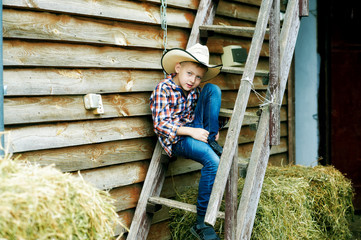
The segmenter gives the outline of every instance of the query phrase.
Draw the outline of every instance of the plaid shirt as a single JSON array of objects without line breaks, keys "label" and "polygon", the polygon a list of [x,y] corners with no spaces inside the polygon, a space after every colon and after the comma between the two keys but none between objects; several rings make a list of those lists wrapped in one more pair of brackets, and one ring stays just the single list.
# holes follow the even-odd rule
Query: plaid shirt
[{"label": "plaid shirt", "polygon": [[194,111],[201,89],[202,88],[198,87],[189,92],[188,96],[185,95],[180,87],[174,83],[173,78],[176,74],[171,74],[157,85],[150,98],[150,105],[153,120],[154,130],[157,135],[160,142],[166,152],[170,156],[172,156],[172,145],[178,142],[180,137],[176,135],[178,128],[194,120]]}]

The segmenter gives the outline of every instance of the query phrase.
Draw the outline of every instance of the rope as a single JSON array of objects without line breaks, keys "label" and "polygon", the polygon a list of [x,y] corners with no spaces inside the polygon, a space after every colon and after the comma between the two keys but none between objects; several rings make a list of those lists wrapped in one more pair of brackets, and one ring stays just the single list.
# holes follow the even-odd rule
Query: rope
[{"label": "rope", "polygon": [[[160,14],[161,22],[161,30],[162,28],[164,32],[163,35],[163,49],[164,47],[163,56],[167,51],[167,12],[166,14],[167,6],[167,1],[165,0],[161,0]],[[166,78],[166,73],[164,70],[164,78]]]},{"label": "rope", "polygon": [[258,98],[260,102],[264,102],[260,105],[261,108],[266,107],[272,104],[274,104],[280,106],[281,106],[281,104],[276,102],[275,96],[270,94],[269,94],[269,90],[267,90],[267,95],[270,95],[270,99],[261,95],[261,94],[256,91],[253,83],[251,79],[249,78],[242,78],[241,82],[242,81],[245,81],[249,83],[251,85],[251,89],[255,94],[257,98]]}]

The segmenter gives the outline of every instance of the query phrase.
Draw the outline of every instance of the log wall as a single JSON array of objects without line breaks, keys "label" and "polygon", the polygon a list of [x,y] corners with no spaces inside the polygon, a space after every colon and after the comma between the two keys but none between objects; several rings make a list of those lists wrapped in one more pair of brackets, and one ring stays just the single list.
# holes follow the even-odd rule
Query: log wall
[{"label": "log wall", "polygon": [[[155,144],[155,136],[153,131],[148,100],[151,92],[163,76],[160,65],[160,60],[163,50],[163,32],[160,27],[160,0],[129,1],[125,0],[91,1],[85,0],[3,0],[4,68],[4,83],[7,87],[4,104],[5,116],[6,140],[12,152],[21,159],[39,163],[43,165],[53,164],[63,172],[80,172],[85,180],[99,188],[108,190],[116,200],[115,204],[121,220],[129,227]],[[185,48],[200,0],[168,1],[168,48]],[[261,0],[239,0],[231,1],[221,0],[216,15],[215,24],[241,26],[254,26]],[[188,185],[197,186],[201,165],[189,160],[181,159],[172,164],[162,195],[171,197]],[[211,63],[216,64],[221,63],[222,46],[239,45],[249,50],[251,38],[236,38],[226,35],[215,35],[209,39],[207,44],[211,53]],[[231,108],[234,104],[240,81],[240,75],[223,73],[211,82],[220,86],[223,92],[222,99],[222,107]],[[270,163],[275,164],[288,164],[287,150],[287,102],[285,101],[281,110],[281,145],[272,148]],[[239,138],[239,155],[241,159],[249,159],[256,131],[252,126],[244,125]],[[167,213],[164,211],[155,217],[149,239],[170,239],[169,230],[165,230]],[[98,93],[102,95],[105,114],[95,115],[84,107],[83,96],[89,93]],[[258,69],[267,71],[269,51],[267,42],[262,49]],[[249,111],[257,111],[260,101],[252,92],[248,105]],[[263,77],[256,77],[254,83],[256,90],[264,95],[267,86],[263,84]],[[224,143],[227,129],[220,132],[220,144]],[[117,233],[125,232],[123,228],[117,228]]]}]

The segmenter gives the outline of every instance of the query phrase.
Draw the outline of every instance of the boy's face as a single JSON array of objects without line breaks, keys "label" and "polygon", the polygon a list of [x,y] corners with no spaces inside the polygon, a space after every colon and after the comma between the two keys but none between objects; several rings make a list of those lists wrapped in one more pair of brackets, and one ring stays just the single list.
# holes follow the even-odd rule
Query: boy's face
[{"label": "boy's face", "polygon": [[177,74],[174,78],[175,83],[180,86],[183,90],[184,91],[188,92],[194,89],[199,86],[203,77],[207,71],[207,69],[199,66],[195,63],[191,62],[183,62],[181,63],[177,63],[175,67],[175,71]]}]

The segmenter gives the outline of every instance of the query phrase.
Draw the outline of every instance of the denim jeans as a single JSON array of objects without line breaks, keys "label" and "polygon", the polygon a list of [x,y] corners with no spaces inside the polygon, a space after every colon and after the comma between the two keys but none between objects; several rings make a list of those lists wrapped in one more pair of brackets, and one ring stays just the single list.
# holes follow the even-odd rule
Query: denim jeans
[{"label": "denim jeans", "polygon": [[[182,136],[178,142],[172,146],[173,155],[180,156],[197,161],[203,166],[199,183],[197,203],[197,214],[203,216],[205,215],[208,204],[214,181],[220,160],[218,156],[207,143],[195,139],[189,136]],[[221,92],[218,86],[208,83],[203,87],[195,109],[195,119],[191,124],[187,124],[187,126],[206,129],[210,133],[207,142],[214,141],[219,129],[218,117],[221,104]]]}]

